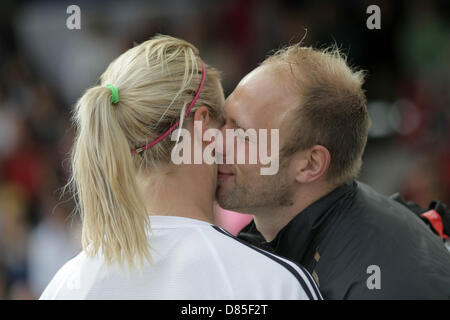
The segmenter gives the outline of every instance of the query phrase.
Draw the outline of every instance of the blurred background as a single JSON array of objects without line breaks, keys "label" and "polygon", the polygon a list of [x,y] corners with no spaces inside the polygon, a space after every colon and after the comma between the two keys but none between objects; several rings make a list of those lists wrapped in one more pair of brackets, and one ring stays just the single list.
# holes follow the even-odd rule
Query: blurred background
[{"label": "blurred background", "polygon": [[[254,68],[273,50],[302,39],[307,28],[304,44],[322,48],[336,42],[348,56],[349,63],[369,71],[365,86],[372,126],[360,178],[386,196],[398,191],[406,198],[425,207],[435,198],[450,204],[450,1],[245,1],[241,0],[145,1],[24,1],[2,0],[0,6],[0,299],[33,299],[38,297],[56,271],[80,250],[79,218],[72,215],[73,204],[68,197],[58,198],[70,171],[70,150],[74,134],[70,121],[71,108],[85,89],[94,84],[111,60],[127,49],[157,33],[167,34],[183,38],[197,46],[206,62],[222,70],[225,95],[229,94],[242,77]],[[234,233],[252,217],[219,211],[217,222]],[[77,4],[81,10],[81,30],[69,30],[66,26],[67,6]],[[381,10],[381,30],[369,30],[366,26],[367,6],[377,4]]]}]

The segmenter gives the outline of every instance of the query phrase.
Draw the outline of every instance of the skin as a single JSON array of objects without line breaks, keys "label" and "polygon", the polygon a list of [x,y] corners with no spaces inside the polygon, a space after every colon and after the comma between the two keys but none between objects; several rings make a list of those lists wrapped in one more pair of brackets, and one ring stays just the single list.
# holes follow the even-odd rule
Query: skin
[{"label": "skin", "polygon": [[[293,218],[308,206],[333,190],[336,186],[325,178],[330,162],[330,155],[328,150],[319,144],[308,149],[299,151],[289,156],[280,155],[280,167],[277,174],[270,176],[260,175],[260,164],[253,165],[245,164],[226,164],[218,166],[218,184],[216,194],[216,199],[222,208],[248,214],[253,214],[256,226],[267,241],[273,240],[281,229]],[[281,150],[292,129],[289,121],[292,110],[301,104],[302,97],[290,85],[293,81],[290,77],[289,72],[275,65],[262,65],[245,76],[225,102],[226,123],[221,129],[225,137],[225,129],[233,129],[241,127],[245,130],[249,128],[260,129],[279,129],[279,142]],[[225,157],[228,146],[226,142],[222,150]],[[248,145],[253,141],[246,141],[246,150],[248,153]]]},{"label": "skin", "polygon": [[[149,182],[142,186],[142,190],[149,215],[157,215],[178,216],[190,218],[213,223],[214,219],[214,198],[217,182],[217,165],[204,164],[193,164],[169,165],[163,169],[145,173],[144,181]],[[194,121],[202,121],[202,133],[197,133],[197,137],[202,137],[204,132],[210,128],[220,128],[223,124],[223,119],[211,119],[207,106],[200,106],[194,113],[194,119],[186,122],[185,128],[190,131],[192,140],[191,144],[193,147],[195,138],[194,131]],[[203,150],[211,142],[202,142]]]}]

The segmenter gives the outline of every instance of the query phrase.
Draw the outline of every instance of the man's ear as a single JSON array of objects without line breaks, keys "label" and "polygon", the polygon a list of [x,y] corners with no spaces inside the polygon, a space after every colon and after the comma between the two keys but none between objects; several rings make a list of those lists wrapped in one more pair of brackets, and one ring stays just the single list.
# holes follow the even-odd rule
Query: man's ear
[{"label": "man's ear", "polygon": [[301,152],[297,155],[296,164],[296,181],[300,183],[309,183],[313,182],[317,180],[325,175],[330,165],[331,157],[328,149],[321,145],[316,145],[306,150]]}]

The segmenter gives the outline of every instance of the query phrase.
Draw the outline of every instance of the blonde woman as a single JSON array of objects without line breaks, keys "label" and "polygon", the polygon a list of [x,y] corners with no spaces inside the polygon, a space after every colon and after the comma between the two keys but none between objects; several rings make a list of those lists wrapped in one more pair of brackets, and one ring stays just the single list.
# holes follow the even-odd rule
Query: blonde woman
[{"label": "blonde woman", "polygon": [[74,114],[77,134],[72,153],[72,177],[70,181],[82,220],[82,235],[83,251],[60,269],[42,294],[41,299],[321,299],[320,294],[310,275],[293,263],[242,243],[213,224],[213,204],[216,187],[217,165],[197,164],[175,165],[171,160],[171,152],[176,143],[170,138],[175,128],[182,127],[189,131],[194,139],[194,121],[201,121],[203,130],[220,127],[223,123],[222,110],[224,99],[218,71],[203,62],[194,46],[186,41],[166,36],[157,36],[127,51],[112,62],[102,76],[100,84],[87,90],[77,103]]}]

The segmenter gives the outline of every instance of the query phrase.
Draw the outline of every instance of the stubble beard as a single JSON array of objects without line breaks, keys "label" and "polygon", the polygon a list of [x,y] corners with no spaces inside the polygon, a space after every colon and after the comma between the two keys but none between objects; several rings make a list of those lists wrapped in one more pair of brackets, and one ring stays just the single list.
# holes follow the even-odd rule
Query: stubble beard
[{"label": "stubble beard", "polygon": [[251,213],[258,208],[265,208],[285,206],[289,206],[293,205],[292,192],[288,183],[286,165],[280,163],[280,168],[277,174],[268,176],[259,176],[252,181],[239,179],[235,176],[234,185],[226,193],[220,194],[221,185],[219,181],[216,192],[216,199],[218,203],[223,209],[236,211],[246,213]]}]

